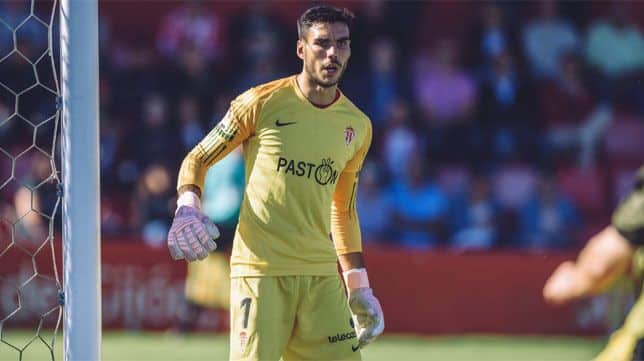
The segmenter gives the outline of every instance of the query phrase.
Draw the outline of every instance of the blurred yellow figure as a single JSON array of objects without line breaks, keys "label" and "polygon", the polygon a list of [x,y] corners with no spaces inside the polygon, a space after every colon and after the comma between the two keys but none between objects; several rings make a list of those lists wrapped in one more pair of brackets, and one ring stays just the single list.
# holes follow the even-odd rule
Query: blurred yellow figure
[{"label": "blurred yellow figure", "polygon": [[230,289],[230,270],[228,260],[229,255],[222,252],[210,253],[208,257],[200,262],[192,262],[188,264],[188,273],[185,286],[185,293],[186,299],[192,303],[202,307],[212,308],[229,309]]},{"label": "blurred yellow figure", "polygon": [[[621,328],[616,331],[612,334],[608,343],[604,349],[595,359],[595,361],[602,361],[641,360],[644,355],[644,350],[638,349],[639,340],[644,339],[644,298],[640,296],[631,309]],[[638,247],[633,257],[631,274],[635,279],[642,280],[644,269],[644,247]]]},{"label": "blurred yellow figure", "polygon": [[[543,291],[544,298],[549,304],[560,305],[603,292],[627,271],[633,265],[632,270],[641,277],[644,261],[644,251],[635,249],[644,245],[644,166],[637,172],[632,190],[613,213],[612,224],[591,238],[580,253],[576,262],[566,261],[559,266],[547,281]],[[596,357],[595,361],[621,361],[644,360],[644,299],[641,294],[629,313],[622,327],[613,333],[605,349]]]}]

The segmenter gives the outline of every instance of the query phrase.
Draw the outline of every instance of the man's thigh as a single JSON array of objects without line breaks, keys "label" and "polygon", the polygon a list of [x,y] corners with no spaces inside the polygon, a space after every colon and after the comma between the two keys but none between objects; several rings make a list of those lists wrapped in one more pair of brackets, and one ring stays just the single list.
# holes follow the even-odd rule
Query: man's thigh
[{"label": "man's thigh", "polygon": [[240,277],[231,279],[230,332],[230,360],[279,360],[292,332],[297,306],[296,281],[295,277]]},{"label": "man's thigh", "polygon": [[637,341],[636,337],[627,330],[622,327],[613,333],[604,349],[596,357],[593,361],[626,361],[639,360],[634,357],[634,352],[636,347]]},{"label": "man's thigh", "polygon": [[284,360],[361,360],[360,352],[357,348],[358,342],[348,306],[344,288],[339,276],[309,276],[301,278],[300,287],[300,304],[297,314],[294,331],[283,355]]}]

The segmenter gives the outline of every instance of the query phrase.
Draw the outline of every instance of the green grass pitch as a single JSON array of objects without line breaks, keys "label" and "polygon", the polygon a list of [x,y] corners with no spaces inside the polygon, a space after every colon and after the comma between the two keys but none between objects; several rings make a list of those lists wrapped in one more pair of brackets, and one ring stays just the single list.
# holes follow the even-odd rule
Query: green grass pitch
[{"label": "green grass pitch", "polygon": [[[573,361],[591,360],[604,344],[602,339],[577,338],[573,337],[542,337],[538,336],[524,337],[498,336],[455,336],[423,337],[407,335],[387,335],[382,337],[363,351],[363,360],[370,361],[446,360],[453,361]],[[216,335],[203,333],[181,337],[159,333],[103,332],[102,361],[113,361],[214,360],[227,360],[228,350],[228,336],[221,334]],[[46,346],[37,338],[23,354],[22,360],[50,360],[49,352]],[[33,335],[25,331],[13,331],[4,329],[2,338],[11,342],[26,344]],[[18,352],[0,342],[0,361],[19,360]],[[56,360],[63,360],[61,335],[59,334],[55,345]]]}]

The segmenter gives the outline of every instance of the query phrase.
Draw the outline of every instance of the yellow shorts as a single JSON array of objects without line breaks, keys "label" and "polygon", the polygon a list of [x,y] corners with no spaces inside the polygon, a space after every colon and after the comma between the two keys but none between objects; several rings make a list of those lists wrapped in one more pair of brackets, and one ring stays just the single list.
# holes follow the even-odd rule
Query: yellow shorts
[{"label": "yellow shorts", "polygon": [[203,307],[207,307],[228,309],[230,302],[229,298],[230,286],[230,269],[228,261],[228,255],[220,252],[210,253],[206,259],[199,261],[188,263],[188,272],[185,285],[185,295],[187,299]]},{"label": "yellow shorts", "polygon": [[358,344],[343,285],[339,276],[314,276],[240,277],[231,279],[231,287],[230,360],[278,360],[281,356],[284,361],[293,360],[361,360],[360,351],[356,348]]}]

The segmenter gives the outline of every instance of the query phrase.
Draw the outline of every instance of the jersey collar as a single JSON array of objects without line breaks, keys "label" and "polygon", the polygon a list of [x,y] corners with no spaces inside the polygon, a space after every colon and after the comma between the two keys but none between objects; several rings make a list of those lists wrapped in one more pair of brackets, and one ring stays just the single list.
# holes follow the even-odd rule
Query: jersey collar
[{"label": "jersey collar", "polygon": [[297,83],[296,77],[297,75],[291,76],[291,83],[294,89],[297,96],[303,101],[315,108],[322,110],[327,109],[338,103],[343,94],[339,89],[336,89],[336,97],[332,102],[327,105],[319,105],[312,102],[303,94]]}]

